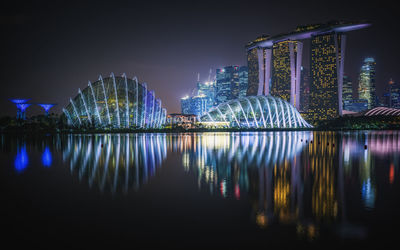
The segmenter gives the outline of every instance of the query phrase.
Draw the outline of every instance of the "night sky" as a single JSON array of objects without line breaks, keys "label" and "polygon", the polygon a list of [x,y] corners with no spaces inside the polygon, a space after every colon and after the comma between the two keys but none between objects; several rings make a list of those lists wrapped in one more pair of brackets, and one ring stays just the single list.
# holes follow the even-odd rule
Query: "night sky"
[{"label": "night sky", "polygon": [[[149,89],[153,90],[162,101],[168,113],[180,112],[180,98],[190,93],[195,86],[198,72],[202,81],[207,79],[209,70],[229,65],[247,65],[245,44],[263,34],[272,35],[291,31],[298,25],[317,23],[341,19],[350,21],[367,20],[373,24],[369,28],[348,33],[348,39],[346,51],[345,71],[355,83],[364,57],[373,56],[377,63],[377,86],[379,95],[389,80],[400,81],[400,51],[398,43],[399,32],[398,12],[393,3],[382,1],[350,3],[352,1],[317,1],[313,2],[295,1],[209,1],[164,2],[160,3],[151,1],[103,2],[99,1],[91,2],[54,1],[46,2],[3,1],[0,5],[1,49],[1,68],[0,115],[15,115],[16,109],[8,99],[13,98],[31,98],[31,102],[44,102],[59,103],[53,111],[59,112],[77,92],[79,88],[84,89],[89,81],[96,81],[99,75],[107,76],[113,71],[117,76],[126,73],[129,78],[137,76],[139,81],[148,83]],[[40,108],[30,108],[27,116],[40,112]]]}]

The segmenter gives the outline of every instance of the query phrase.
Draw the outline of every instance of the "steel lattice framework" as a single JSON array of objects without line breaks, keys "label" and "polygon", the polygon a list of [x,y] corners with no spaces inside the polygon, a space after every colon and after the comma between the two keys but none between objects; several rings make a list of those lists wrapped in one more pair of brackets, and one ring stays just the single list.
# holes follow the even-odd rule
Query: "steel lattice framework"
[{"label": "steel lattice framework", "polygon": [[368,110],[370,111],[365,112],[364,116],[374,116],[379,115],[396,116],[400,116],[400,109],[393,108],[381,107],[377,107],[375,108]]},{"label": "steel lattice framework", "polygon": [[139,83],[136,77],[132,79],[128,79],[125,74],[115,77],[113,73],[109,77],[103,78],[101,75],[98,80],[92,83],[89,80],[88,87],[82,90],[78,89],[78,95],[73,98],[70,98],[70,102],[63,110],[70,124],[78,127],[84,125],[99,127],[126,128],[160,128],[165,124],[166,116],[166,109],[162,107],[160,99],[156,99],[154,91],[148,91],[146,83]]},{"label": "steel lattice framework", "polygon": [[228,122],[230,127],[249,128],[311,128],[312,126],[305,121],[294,107],[287,102],[279,98],[268,95],[269,96],[258,95],[260,96],[249,96],[229,101],[212,108],[210,111],[200,118],[200,122]]}]

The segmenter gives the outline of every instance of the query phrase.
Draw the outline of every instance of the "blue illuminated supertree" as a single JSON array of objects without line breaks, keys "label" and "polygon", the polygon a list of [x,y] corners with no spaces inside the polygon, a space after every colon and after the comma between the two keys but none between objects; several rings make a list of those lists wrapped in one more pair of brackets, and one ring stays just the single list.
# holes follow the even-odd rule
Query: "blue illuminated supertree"
[{"label": "blue illuminated supertree", "polygon": [[49,112],[49,111],[52,107],[56,105],[57,104],[43,103],[39,103],[38,105],[42,107],[45,111],[45,115],[48,116]]},{"label": "blue illuminated supertree", "polygon": [[32,104],[26,103],[31,99],[10,99],[10,101],[14,103],[16,105],[17,109],[17,119],[21,119],[25,120],[26,119],[25,110]]}]

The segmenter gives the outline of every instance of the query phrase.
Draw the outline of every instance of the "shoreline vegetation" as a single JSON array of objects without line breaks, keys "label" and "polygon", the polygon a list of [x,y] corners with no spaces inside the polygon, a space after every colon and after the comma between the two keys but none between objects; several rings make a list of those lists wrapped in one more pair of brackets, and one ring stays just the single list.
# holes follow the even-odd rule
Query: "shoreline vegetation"
[{"label": "shoreline vegetation", "polygon": [[53,114],[47,117],[42,115],[29,118],[28,120],[18,120],[12,117],[0,117],[0,133],[3,134],[86,134],[109,133],[179,133],[202,132],[261,132],[284,131],[341,131],[364,130],[400,130],[400,116],[389,116],[355,117],[347,116],[341,117],[331,120],[321,122],[313,128],[202,128],[202,127],[186,129],[182,127],[165,128],[157,129],[119,129],[86,127],[76,128],[67,125],[65,120],[58,116]]}]

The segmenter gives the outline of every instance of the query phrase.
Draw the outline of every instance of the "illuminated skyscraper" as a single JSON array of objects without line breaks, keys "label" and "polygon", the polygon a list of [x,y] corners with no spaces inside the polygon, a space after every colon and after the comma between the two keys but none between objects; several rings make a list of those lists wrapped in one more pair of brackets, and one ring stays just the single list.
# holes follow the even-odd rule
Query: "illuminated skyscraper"
[{"label": "illuminated skyscraper", "polygon": [[307,112],[309,108],[309,103],[310,87],[310,83],[309,70],[303,67],[301,67],[301,73],[300,92],[300,101],[301,99],[300,106],[300,111]]},{"label": "illuminated skyscraper", "polygon": [[287,40],[275,43],[274,43],[272,51],[272,75],[270,88],[269,93],[274,96],[279,97],[289,102],[294,106],[299,109],[300,100],[300,85],[302,44],[302,42]]},{"label": "illuminated skyscraper", "polygon": [[344,75],[343,78],[343,83],[342,98],[343,102],[353,100],[353,87],[351,79],[346,75]]},{"label": "illuminated skyscraper", "polygon": [[181,110],[182,114],[187,114],[185,115],[194,114],[200,116],[209,110],[214,105],[215,93],[216,86],[215,81],[210,81],[211,75],[208,80],[209,81],[203,82],[200,81],[199,76],[197,82],[197,88],[194,89],[191,96],[186,96],[181,99]]},{"label": "illuminated skyscraper", "polygon": [[311,37],[311,70],[310,74],[311,78],[310,91],[310,106],[308,116],[311,121],[318,121],[336,118],[342,114],[342,95],[343,73],[343,69],[345,45],[345,35],[335,32],[331,32]]},{"label": "illuminated skyscraper", "polygon": [[377,103],[375,81],[375,66],[376,64],[374,58],[366,58],[363,65],[362,65],[359,77],[359,86],[358,91],[359,99],[364,99],[368,101],[368,109],[370,109],[376,107]]},{"label": "illuminated skyscraper", "polygon": [[299,110],[302,104],[300,87],[302,52],[302,44],[300,41],[311,39],[310,54],[310,88],[309,109],[307,115],[310,120],[317,121],[338,117],[342,114],[342,88],[343,80],[345,43],[346,39],[345,33],[353,30],[362,29],[371,25],[367,23],[336,21],[326,23],[300,26],[298,26],[294,31],[273,36],[261,37],[247,44],[247,56],[249,72],[249,81],[247,95],[276,95],[288,101]]},{"label": "illuminated skyscraper", "polygon": [[239,98],[245,97],[247,92],[248,84],[248,67],[246,66],[241,66],[239,69]]},{"label": "illuminated skyscraper", "polygon": [[[268,90],[265,90],[265,88],[269,88],[269,80],[266,85],[265,80],[265,59],[268,55],[270,60],[271,53],[270,55],[271,50],[266,48],[258,47],[252,47],[253,44],[259,43],[268,39],[268,36],[263,35],[259,37],[255,40],[246,45],[251,47],[247,52],[248,76],[248,87],[246,95],[251,96],[264,94],[268,94]],[[267,63],[271,62],[267,59]]]},{"label": "illuminated skyscraper", "polygon": [[390,94],[389,101],[389,107],[392,108],[400,108],[400,83],[397,82],[397,83],[390,79],[389,85],[390,89],[389,96]]},{"label": "illuminated skyscraper", "polygon": [[350,110],[349,107],[353,101],[353,89],[352,82],[348,76],[344,74],[343,79],[342,98],[343,105],[343,109],[346,110]]},{"label": "illuminated skyscraper", "polygon": [[227,66],[222,69],[216,69],[216,93],[215,100],[214,104],[217,105],[232,99],[235,99],[239,97],[240,89],[240,83],[239,76],[240,66]]}]

